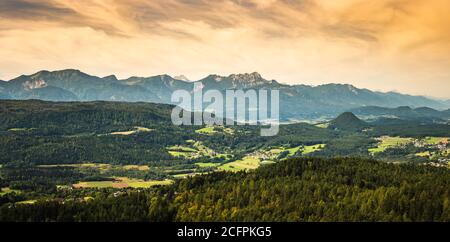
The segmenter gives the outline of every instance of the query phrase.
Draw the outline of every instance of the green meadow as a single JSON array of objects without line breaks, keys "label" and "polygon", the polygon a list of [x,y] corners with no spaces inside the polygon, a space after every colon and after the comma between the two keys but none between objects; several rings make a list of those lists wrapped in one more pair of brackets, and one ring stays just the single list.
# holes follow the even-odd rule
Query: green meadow
[{"label": "green meadow", "polygon": [[325,149],[326,144],[316,144],[318,145],[305,146],[303,147],[302,154],[303,155],[309,154],[314,152],[322,150],[324,147]]},{"label": "green meadow", "polygon": [[390,148],[400,147],[412,142],[413,140],[412,138],[392,137],[388,136],[384,136],[377,139],[379,142],[377,146],[378,147],[368,149],[368,151],[372,154],[383,152],[387,149]]},{"label": "green meadow", "polygon": [[425,143],[429,145],[438,145],[440,143],[444,142],[448,142],[449,138],[447,137],[426,137],[424,140]]},{"label": "green meadow", "polygon": [[217,168],[220,170],[229,171],[235,172],[245,170],[250,170],[258,168],[260,165],[260,161],[259,159],[246,156],[243,159],[234,161],[229,163],[224,164]]},{"label": "green meadow", "polygon": [[211,163],[195,163],[195,165],[199,166],[201,168],[215,167],[221,165],[218,163],[213,163],[209,162]]},{"label": "green meadow", "polygon": [[216,131],[215,130],[213,126],[209,126],[201,129],[199,129],[195,131],[196,133],[205,134],[213,134],[218,132]]},{"label": "green meadow", "polygon": [[73,185],[74,188],[129,188],[127,187],[136,188],[148,188],[157,185],[168,185],[172,184],[173,180],[151,181],[145,181],[141,179],[136,179],[124,177],[114,177],[114,180],[108,181],[87,181],[81,182],[74,184]]},{"label": "green meadow", "polygon": [[1,188],[0,191],[0,196],[1,196],[11,193],[17,193],[17,194],[21,192],[21,191],[9,188],[10,187],[3,187],[5,188]]}]

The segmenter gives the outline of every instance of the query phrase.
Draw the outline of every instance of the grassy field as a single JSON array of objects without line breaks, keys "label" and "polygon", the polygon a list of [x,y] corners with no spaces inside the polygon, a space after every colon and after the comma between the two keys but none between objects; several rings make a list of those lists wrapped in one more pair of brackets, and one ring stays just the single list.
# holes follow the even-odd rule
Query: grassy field
[{"label": "grassy field", "polygon": [[271,160],[263,160],[265,161],[261,161],[260,164],[261,165],[273,164],[276,163],[275,161]]},{"label": "grassy field", "polygon": [[112,168],[113,167],[111,164],[99,163],[82,163],[78,164],[63,164],[45,165],[38,165],[38,167],[45,168],[64,167],[72,167],[82,169],[97,169],[101,171],[104,171]]},{"label": "grassy field", "polygon": [[189,158],[193,158],[190,156],[193,156],[192,153],[185,152],[175,151],[168,151],[169,154],[174,157]]},{"label": "grassy field", "polygon": [[167,148],[169,154],[175,157],[190,158],[194,158],[198,156],[198,150],[194,149],[194,148],[178,145],[174,146],[172,146]]},{"label": "grassy field", "polygon": [[37,200],[24,200],[26,201],[22,201],[15,203],[18,204],[33,204],[37,202]]},{"label": "grassy field", "polygon": [[134,188],[148,188],[152,186],[159,185],[168,185],[172,183],[173,182],[172,180],[154,181],[146,181],[139,179],[135,179],[124,177],[114,177],[115,181],[98,181],[80,182],[76,184],[72,184],[74,188],[125,188],[129,187]]},{"label": "grassy field", "polygon": [[226,127],[221,130],[225,133],[230,134],[228,135],[233,135],[234,134],[234,130],[232,128]]},{"label": "grassy field", "polygon": [[291,157],[289,156],[293,156],[300,150],[301,146],[297,146],[299,147],[289,148],[285,150],[289,152],[288,156]]},{"label": "grassy field", "polygon": [[14,132],[22,132],[35,130],[35,128],[12,128],[7,131]]},{"label": "grassy field", "polygon": [[176,145],[174,146],[168,147],[168,150],[172,151],[189,152],[195,152],[199,151],[193,148],[180,145]]},{"label": "grassy field", "polygon": [[426,137],[424,140],[425,143],[429,145],[438,145],[439,143],[448,142],[449,138],[447,137]]},{"label": "grassy field", "polygon": [[368,151],[372,154],[377,154],[375,153],[383,152],[387,149],[389,148],[400,147],[412,142],[413,140],[412,138],[392,137],[388,136],[384,136],[377,139],[379,141],[378,146],[374,148],[370,148]]},{"label": "grassy field", "polygon": [[221,132],[225,134],[233,135],[235,130],[229,127],[219,126],[207,126],[207,127],[200,129],[199,129],[194,132],[201,134],[205,134],[210,135]]},{"label": "grassy field", "polygon": [[134,129],[129,131],[122,131],[109,133],[112,135],[129,135],[141,132],[149,132],[154,130],[148,128],[142,127],[134,127]]},{"label": "grassy field", "polygon": [[205,134],[210,134],[217,133],[217,130],[216,132],[213,126],[209,126],[201,129],[199,129],[195,131],[196,133]]},{"label": "grassy field", "polygon": [[260,165],[260,161],[259,159],[246,156],[243,159],[234,161],[234,162],[227,163],[217,168],[220,170],[237,172],[238,171],[255,169],[259,167]]},{"label": "grassy field", "polygon": [[443,155],[448,156],[450,155],[450,148],[447,148],[443,153]]},{"label": "grassy field", "polygon": [[125,165],[121,167],[126,170],[133,170],[146,171],[150,170],[149,166],[145,165]]},{"label": "grassy field", "polygon": [[15,190],[8,187],[3,187],[5,188],[1,188],[0,191],[0,196],[1,196],[11,193],[20,193],[20,191],[19,190]]},{"label": "grassy field", "polygon": [[180,157],[188,159],[192,159],[200,157],[222,158],[226,160],[228,159],[228,155],[215,152],[215,151],[207,147],[200,141],[188,140],[186,145],[180,145],[172,146],[167,148],[169,154],[175,157]]},{"label": "grassy field", "polygon": [[328,128],[329,127],[329,123],[321,123],[314,126],[317,126],[315,127],[322,128]]},{"label": "grassy field", "polygon": [[191,172],[193,173],[189,173],[177,174],[172,177],[177,178],[179,179],[182,178],[186,178],[195,176],[204,174],[208,174],[204,172]]},{"label": "grassy field", "polygon": [[242,159],[238,160],[228,163],[222,165],[218,167],[218,170],[231,171],[235,172],[245,170],[257,169],[260,165],[267,164],[275,163],[275,161],[279,156],[283,152],[288,152],[287,157],[291,157],[300,152],[303,154],[308,154],[313,152],[318,151],[325,147],[325,144],[316,144],[318,145],[304,146],[299,146],[291,148],[287,148],[282,146],[278,147],[272,147],[268,149],[256,151],[252,153],[247,155]]},{"label": "grassy field", "polygon": [[269,153],[274,155],[278,155],[282,152],[283,152],[285,148],[283,147],[275,147],[277,148],[273,148],[268,151]]},{"label": "grassy field", "polygon": [[279,147],[273,148],[269,150],[269,154],[278,155],[282,152],[287,151],[289,152],[287,156],[288,157],[290,157],[294,156],[297,152],[301,151],[301,154],[304,155],[321,150],[322,149],[327,145],[325,144],[315,144],[317,145],[305,146],[300,146],[292,148]]},{"label": "grassy field", "polygon": [[59,167],[69,167],[84,168],[82,167],[89,168],[103,168],[111,166],[111,164],[99,163],[81,163],[79,164],[63,164],[45,165],[38,165],[38,167],[46,168]]},{"label": "grassy field", "polygon": [[200,168],[215,167],[221,164],[217,163],[213,163],[209,162],[211,163],[196,163],[194,164],[200,167]]},{"label": "grassy field", "polygon": [[150,170],[150,167],[146,165],[116,165],[101,163],[82,163],[80,164],[64,164],[44,165],[40,165],[37,167],[45,168],[66,167],[71,167],[80,169],[82,171],[86,169],[93,169],[97,170],[101,173],[104,173],[111,170],[129,170],[146,171]]},{"label": "grassy field", "polygon": [[424,157],[430,157],[431,153],[430,155],[430,151],[426,151],[424,152],[416,153],[415,156]]},{"label": "grassy field", "polygon": [[316,144],[318,145],[304,146],[304,147],[302,151],[302,155],[304,155],[309,154],[314,152],[319,151],[324,148],[325,148],[326,144]]}]

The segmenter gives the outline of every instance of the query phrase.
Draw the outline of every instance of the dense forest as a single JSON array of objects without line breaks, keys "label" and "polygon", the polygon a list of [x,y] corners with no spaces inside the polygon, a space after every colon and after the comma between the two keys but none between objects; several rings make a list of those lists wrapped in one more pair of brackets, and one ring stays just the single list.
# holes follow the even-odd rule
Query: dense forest
[{"label": "dense forest", "polygon": [[40,202],[33,205],[18,205],[4,204],[0,210],[0,221],[7,221],[450,221],[450,173],[448,169],[425,166],[388,164],[372,160],[344,158],[327,159],[307,158],[296,158],[265,166],[253,172],[228,173],[223,172],[183,179],[170,186],[134,191],[125,191],[118,195],[97,191],[94,198],[88,201],[74,201],[61,203],[57,201]]}]

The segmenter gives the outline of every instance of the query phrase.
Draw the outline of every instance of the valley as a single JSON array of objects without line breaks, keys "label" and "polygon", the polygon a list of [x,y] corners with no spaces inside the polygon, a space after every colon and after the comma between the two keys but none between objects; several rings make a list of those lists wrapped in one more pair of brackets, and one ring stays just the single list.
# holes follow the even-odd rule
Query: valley
[{"label": "valley", "polygon": [[268,167],[276,167],[293,159],[331,159],[335,157],[360,157],[359,159],[375,159],[386,164],[412,164],[449,171],[449,128],[440,124],[424,126],[411,121],[407,126],[366,122],[350,113],[345,113],[326,123],[313,124],[299,123],[281,125],[279,135],[272,137],[261,137],[257,126],[173,126],[169,120],[171,106],[162,104],[106,102],[63,103],[31,101],[1,101],[0,148],[0,188],[0,208],[29,206],[54,202],[58,204],[67,202],[82,203],[101,202],[111,199],[118,199],[122,196],[131,196],[137,192],[151,193],[173,188],[206,177],[218,177],[249,176]]},{"label": "valley", "polygon": [[[446,235],[445,223],[450,222],[450,17],[450,0],[131,0],[82,0],[0,0],[0,221],[3,233],[29,237],[22,240],[72,239],[81,240],[111,237],[118,240],[134,240],[133,236],[174,240],[262,240],[287,241],[281,238],[336,240],[362,239],[355,232],[369,235],[373,239],[420,237],[431,241],[433,236]],[[423,222],[414,230],[396,222]],[[7,226],[15,227],[25,233],[13,233]],[[366,222],[382,222],[377,224],[358,224]]]}]

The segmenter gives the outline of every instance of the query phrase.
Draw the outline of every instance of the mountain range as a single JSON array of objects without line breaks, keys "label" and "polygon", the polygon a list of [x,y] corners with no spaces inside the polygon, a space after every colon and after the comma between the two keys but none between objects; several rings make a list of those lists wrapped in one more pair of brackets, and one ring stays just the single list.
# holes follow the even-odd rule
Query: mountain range
[{"label": "mountain range", "polygon": [[[343,112],[362,107],[371,107],[376,106],[386,108],[395,108],[401,106],[409,106],[414,108],[423,107],[442,110],[450,107],[450,101],[441,101],[421,96],[406,95],[394,92],[378,92],[359,88],[346,84],[328,84],[316,86],[281,84],[274,80],[264,79],[259,73],[232,74],[228,76],[210,75],[198,81],[202,82],[204,91],[214,89],[221,91],[229,89],[280,89],[280,117],[284,120],[294,120],[317,119],[333,117]],[[0,81],[0,99],[38,99],[50,101],[94,101],[98,100],[111,101],[171,103],[171,95],[173,91],[181,89],[192,91],[194,83],[183,76],[175,78],[168,75],[162,75],[147,77],[132,77],[125,79],[119,79],[114,75],[103,77],[92,76],[77,70],[70,69],[58,71],[41,71],[31,75],[23,75],[8,81]],[[428,108],[421,111],[431,111]]]},{"label": "mountain range", "polygon": [[359,117],[365,120],[372,121],[378,123],[398,123],[404,121],[418,121],[422,123],[447,123],[450,118],[450,109],[440,111],[427,107],[412,108],[407,106],[403,106],[395,108],[391,108],[372,106],[368,106],[366,107],[361,107],[349,110],[353,113]]}]

